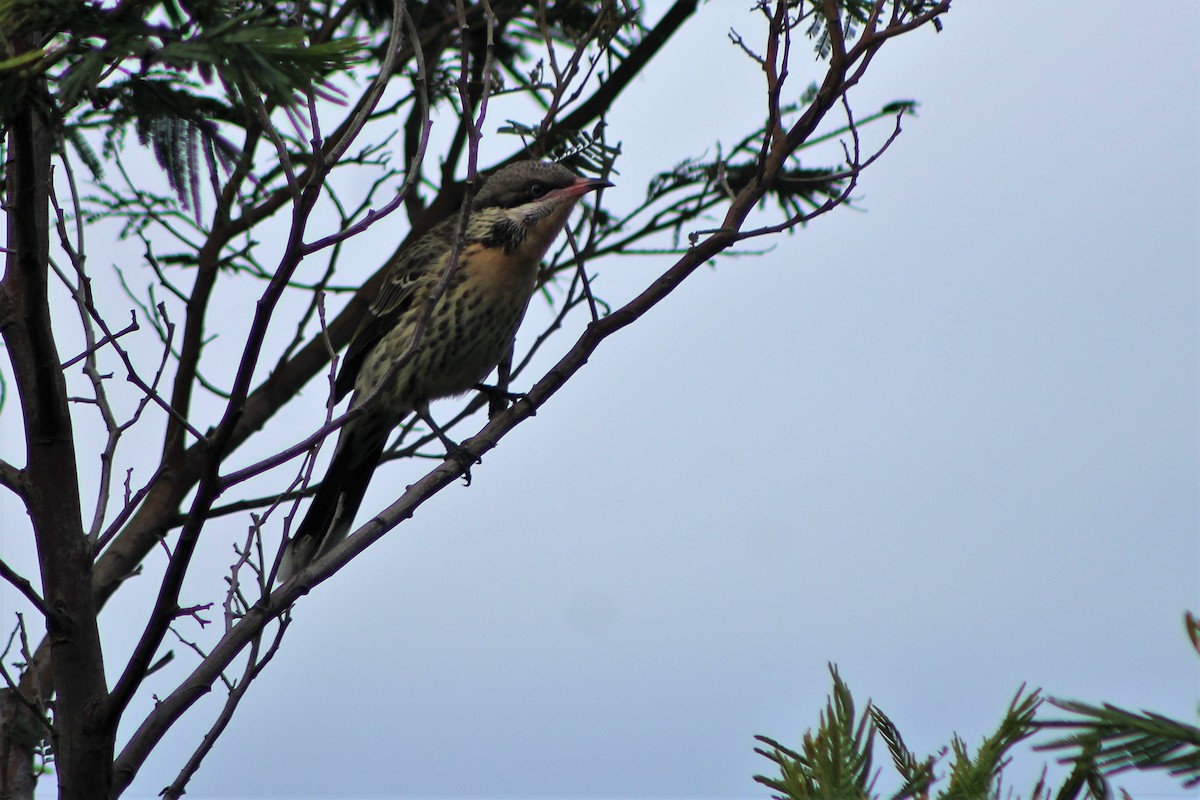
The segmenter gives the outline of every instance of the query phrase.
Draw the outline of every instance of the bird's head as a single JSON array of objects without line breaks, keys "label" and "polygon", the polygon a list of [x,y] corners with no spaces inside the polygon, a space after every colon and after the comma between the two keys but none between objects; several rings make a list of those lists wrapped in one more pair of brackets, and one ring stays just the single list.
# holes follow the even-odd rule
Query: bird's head
[{"label": "bird's head", "polygon": [[500,169],[484,183],[474,200],[474,208],[483,209],[494,207],[511,210],[530,203],[537,204],[547,203],[555,205],[567,199],[573,202],[587,192],[612,185],[609,181],[582,178],[561,164],[539,161],[525,161],[511,164]]},{"label": "bird's head", "polygon": [[487,243],[500,246],[510,253],[521,251],[527,257],[540,260],[564,227],[569,213],[581,197],[588,192],[612,185],[609,181],[580,177],[562,165],[549,162],[527,161],[509,165],[498,171],[484,183],[475,198],[472,226],[478,225],[480,239]]}]

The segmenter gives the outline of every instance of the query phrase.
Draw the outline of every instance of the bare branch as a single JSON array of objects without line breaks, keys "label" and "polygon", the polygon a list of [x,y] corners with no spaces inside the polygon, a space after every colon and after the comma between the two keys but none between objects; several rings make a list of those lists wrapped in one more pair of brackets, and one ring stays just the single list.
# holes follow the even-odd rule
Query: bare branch
[{"label": "bare branch", "polygon": [[266,652],[259,656],[261,637],[255,637],[251,645],[249,656],[241,680],[229,688],[228,696],[217,718],[204,736],[200,744],[190,757],[173,782],[159,794],[168,800],[175,800],[185,794],[186,786],[227,726],[250,685],[277,653],[290,620],[285,617],[280,622],[279,628]]},{"label": "bare branch", "polygon": [[[289,581],[253,607],[221,639],[211,653],[173,694],[161,701],[133,735],[117,759],[117,785],[125,785],[172,722],[195,702],[239,652],[258,636],[265,625],[395,526],[412,515],[424,502],[464,473],[464,465],[450,456],[443,463],[411,486],[398,500],[320,558],[295,573]],[[591,323],[570,351],[527,393],[526,398],[492,419],[478,434],[462,444],[481,456],[495,447],[501,438],[530,416],[567,382],[588,360],[603,341],[642,316],[671,293],[692,272],[735,243],[740,222],[766,191],[760,183],[752,183],[739,193],[725,219],[731,224],[697,243],[678,262],[629,303],[608,316]]]},{"label": "bare branch", "polygon": [[[406,19],[410,19],[404,0],[394,0],[387,48],[384,53],[378,73],[368,89],[363,95],[356,109],[336,136],[335,143],[318,163],[318,169],[339,161],[359,134],[377,105],[396,68],[403,42],[402,27]],[[415,46],[419,46],[419,39],[414,37]]]},{"label": "bare branch", "polygon": [[359,404],[341,415],[329,420],[306,438],[251,465],[222,476],[221,481],[222,491],[272,469],[310,451],[317,444],[363,412],[363,405]]},{"label": "bare branch", "polygon": [[[207,513],[220,492],[219,465],[231,442],[243,413],[243,408],[273,313],[304,254],[303,237],[307,223],[321,190],[321,181],[360,130],[379,97],[400,44],[401,9],[399,0],[395,0],[391,36],[381,71],[361,108],[365,113],[358,115],[338,144],[333,147],[326,163],[318,165],[295,197],[290,238],[272,278],[259,299],[233,383],[225,413],[211,435],[205,439],[208,446],[200,467],[200,476],[192,506],[166,570],[150,619],[125,668],[109,696],[105,712],[109,724],[115,724],[144,678],[145,672],[177,612],[179,592]],[[204,280],[204,292],[194,291],[189,307],[186,336],[190,332],[193,352],[198,355],[198,334],[215,279],[215,271],[211,267],[198,274],[197,286]],[[188,397],[189,391],[176,376],[176,396]],[[210,263],[215,263],[216,252],[209,252]]]},{"label": "bare branch", "polygon": [[29,580],[16,572],[4,561],[0,559],[0,577],[2,577],[22,593],[39,612],[45,617],[49,613],[44,601],[33,587]]},{"label": "bare branch", "polygon": [[15,697],[18,701],[38,722],[51,738],[57,737],[57,731],[47,716],[45,707],[40,698],[30,698],[22,691],[5,666],[4,661],[12,647],[14,641],[19,635],[21,643],[21,650],[24,663],[30,664],[28,642],[23,615],[18,612],[16,625],[3,651],[0,655],[0,674],[9,690],[10,696]]},{"label": "bare branch", "polygon": [[593,94],[547,132],[544,144],[551,147],[560,132],[585,129],[601,117],[620,95],[646,67],[667,42],[696,11],[698,4],[697,0],[677,0],[653,29],[648,33],[610,75],[601,83]]},{"label": "bare branch", "polygon": [[78,355],[61,364],[61,368],[65,370],[96,352],[106,344],[115,341],[123,336],[141,330],[135,316],[130,324],[124,328],[110,335],[106,335],[100,339],[92,346]]},{"label": "bare branch", "polygon": [[20,497],[24,497],[27,488],[23,470],[15,467],[6,461],[0,460],[0,485],[8,489],[16,494]]}]

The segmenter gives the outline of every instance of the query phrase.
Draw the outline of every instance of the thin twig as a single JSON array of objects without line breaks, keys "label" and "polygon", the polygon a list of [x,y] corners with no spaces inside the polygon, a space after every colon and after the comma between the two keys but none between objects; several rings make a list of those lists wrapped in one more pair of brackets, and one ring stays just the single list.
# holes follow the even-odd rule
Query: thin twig
[{"label": "thin twig", "polygon": [[4,561],[0,559],[0,575],[23,594],[42,615],[48,617],[50,612],[42,598],[34,588],[29,580],[15,571]]},{"label": "thin twig", "polygon": [[93,346],[74,357],[63,363],[60,367],[64,370],[83,360],[103,346],[128,334],[139,331],[140,327],[135,317],[131,323],[124,328],[110,335],[106,335],[95,342]]},{"label": "thin twig", "polygon": [[[0,674],[12,695],[35,717],[46,730],[49,736],[53,739],[57,737],[57,731],[46,715],[45,710],[40,704],[32,700],[21,691],[17,683],[4,665],[3,658],[0,656]],[[6,657],[19,630],[21,640],[23,644],[23,653],[28,650],[24,627],[23,615],[17,612],[17,624],[2,655]],[[30,664],[29,658],[25,657],[25,663]]]},{"label": "thin twig", "polygon": [[161,796],[169,800],[176,800],[184,795],[188,783],[227,726],[250,685],[277,653],[290,620],[285,617],[280,620],[280,624],[272,643],[259,659],[259,652],[261,637],[256,637],[251,645],[246,667],[240,680],[229,691],[226,701],[216,719],[205,734],[202,740],[178,774],[172,784],[161,792]]}]

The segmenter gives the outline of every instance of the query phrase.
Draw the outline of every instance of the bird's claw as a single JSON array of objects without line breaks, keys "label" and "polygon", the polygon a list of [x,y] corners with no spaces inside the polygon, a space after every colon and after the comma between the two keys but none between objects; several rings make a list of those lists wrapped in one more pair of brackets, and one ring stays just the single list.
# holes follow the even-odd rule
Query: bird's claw
[{"label": "bird's claw", "polygon": [[510,391],[493,385],[478,383],[474,388],[486,396],[489,401],[489,416],[493,416],[503,410],[509,405],[528,399],[527,393]]},{"label": "bird's claw", "polygon": [[463,470],[463,475],[464,485],[470,486],[472,480],[471,471],[471,467],[482,462],[482,457],[460,444],[451,443],[447,443],[447,458],[452,459],[458,463]]},{"label": "bird's claw", "polygon": [[514,403],[527,398],[527,393],[511,391],[487,384],[479,383],[474,388],[493,399],[500,399]]}]

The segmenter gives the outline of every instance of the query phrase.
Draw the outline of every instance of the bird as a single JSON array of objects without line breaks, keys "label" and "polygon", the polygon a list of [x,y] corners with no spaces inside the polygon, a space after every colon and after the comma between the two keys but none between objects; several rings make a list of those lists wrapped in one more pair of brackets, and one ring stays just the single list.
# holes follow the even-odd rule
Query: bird
[{"label": "bird", "polygon": [[349,408],[362,410],[342,427],[330,464],[300,524],[285,547],[277,576],[284,581],[346,537],[392,430],[411,413],[417,413],[438,434],[451,457],[478,459],[450,441],[428,416],[429,402],[466,393],[480,385],[508,352],[536,287],[541,260],[566,225],[570,213],[584,194],[613,185],[605,180],[581,177],[560,163],[533,160],[510,163],[485,180],[476,193],[459,242],[460,217],[456,214],[440,222],[393,257],[378,294],[350,342],[333,384],[333,404],[353,392]]}]

